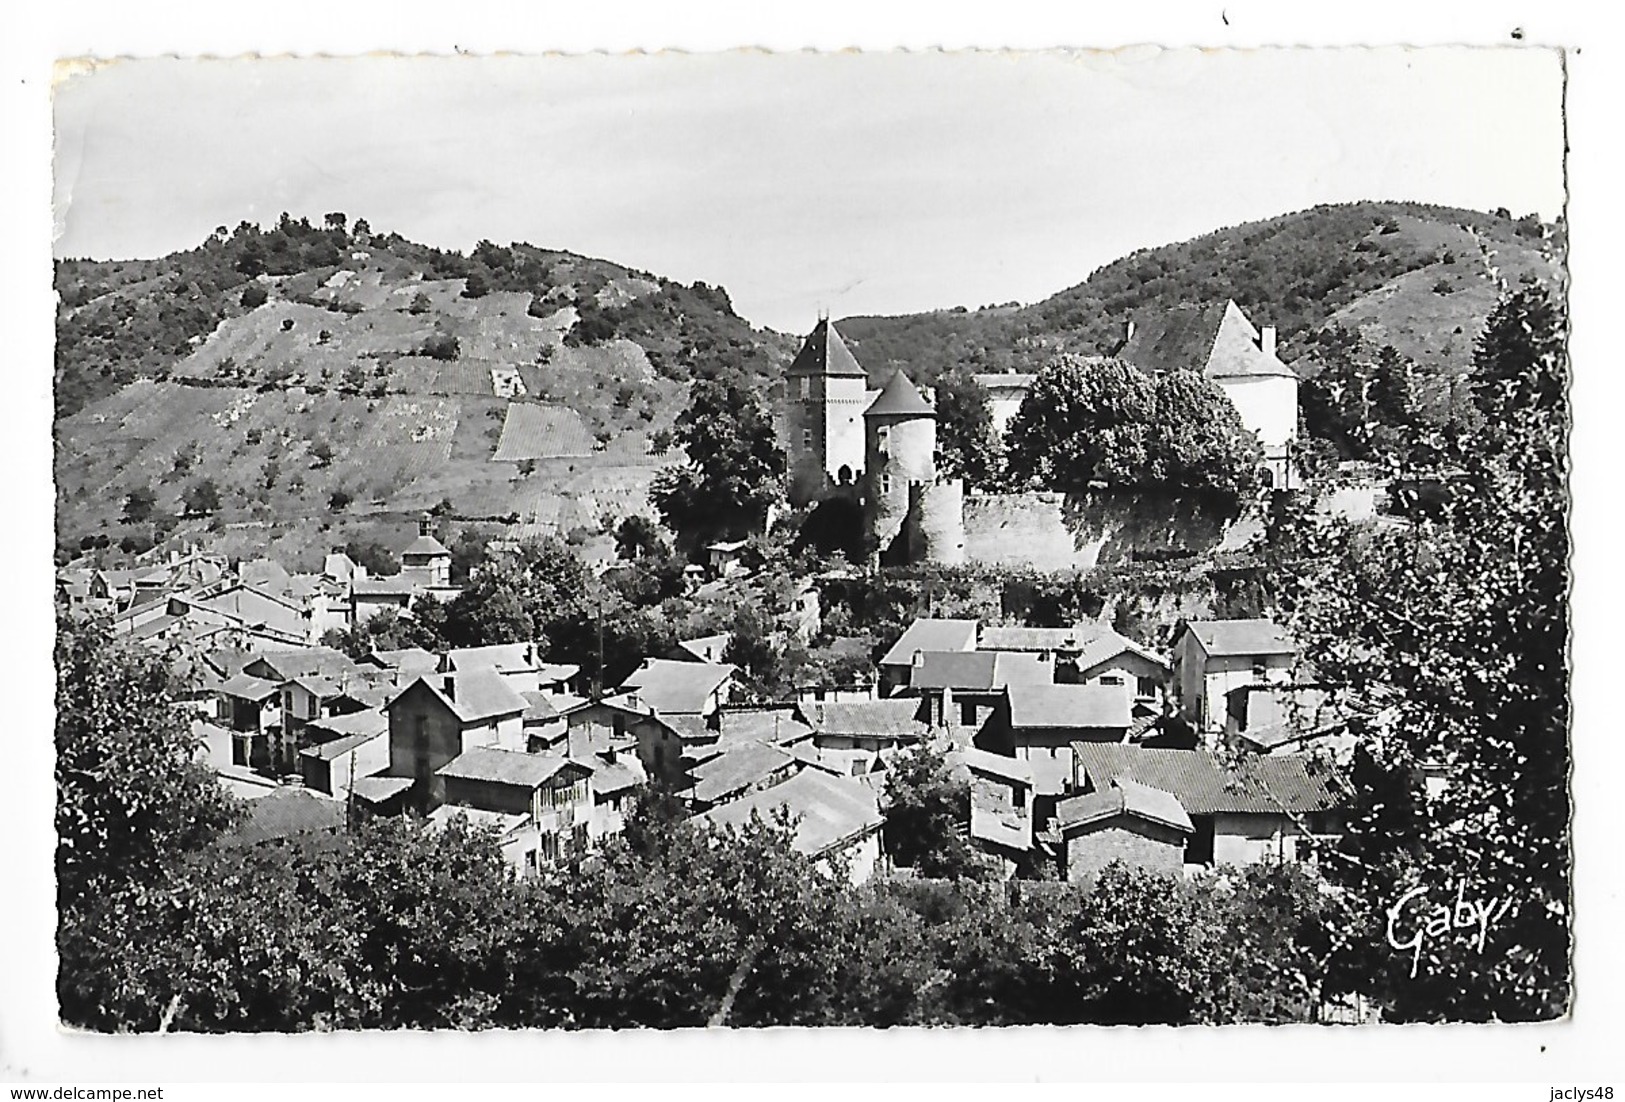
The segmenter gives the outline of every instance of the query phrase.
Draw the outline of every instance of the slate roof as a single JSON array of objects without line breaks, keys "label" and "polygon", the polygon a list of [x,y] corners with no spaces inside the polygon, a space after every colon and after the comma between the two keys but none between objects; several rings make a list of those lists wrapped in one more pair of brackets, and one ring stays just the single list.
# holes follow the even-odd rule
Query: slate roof
[{"label": "slate roof", "polygon": [[698,802],[715,804],[794,765],[794,758],[786,751],[766,743],[744,742],[691,769],[695,782],[689,794]]},{"label": "slate roof", "polygon": [[1085,825],[1121,814],[1130,814],[1166,825],[1187,833],[1194,831],[1193,824],[1178,798],[1169,792],[1127,780],[1120,780],[1113,786],[1058,802],[1055,813],[1057,826],[1063,830],[1068,827]]},{"label": "slate roof", "polygon": [[356,674],[359,669],[355,662],[342,652],[329,647],[310,647],[306,648],[279,650],[262,650],[257,653],[254,660],[262,661],[283,679],[288,680],[307,675],[317,675],[335,680],[342,674]]},{"label": "slate roof", "polygon": [[835,777],[818,769],[805,769],[784,782],[724,804],[695,817],[695,821],[722,827],[740,827],[749,823],[753,814],[768,820],[777,809],[786,808],[797,821],[792,845],[797,851],[814,857],[878,828],[883,822],[876,791],[858,780]]},{"label": "slate roof", "polygon": [[525,825],[528,817],[520,813],[506,813],[444,803],[426,816],[426,822],[437,828],[443,828],[455,818],[462,817],[472,826],[491,826],[504,836]]},{"label": "slate roof", "polygon": [[538,663],[536,669],[537,676],[540,684],[546,685],[563,683],[577,676],[580,672],[579,664],[559,663]]},{"label": "slate roof", "polygon": [[403,672],[416,673],[432,672],[437,669],[440,661],[439,656],[418,646],[394,650],[374,650],[368,656],[368,660],[381,668],[399,670]]},{"label": "slate roof", "polygon": [[343,715],[313,720],[306,727],[307,732],[326,732],[338,737],[381,734],[388,731],[388,716],[383,712],[372,708]]},{"label": "slate roof", "polygon": [[399,596],[416,594],[423,587],[421,583],[405,575],[397,574],[383,577],[371,576],[363,578],[354,578],[351,583],[352,594],[356,596]]},{"label": "slate roof", "polygon": [[1296,652],[1296,644],[1285,630],[1269,619],[1243,619],[1236,620],[1189,621],[1187,627],[1210,657],[1291,654]]},{"label": "slate roof", "polygon": [[866,378],[866,373],[850,351],[829,319],[820,319],[808,336],[785,374],[790,377],[807,376],[852,376]]},{"label": "slate roof", "polygon": [[949,651],[945,652],[922,652],[910,675],[910,688],[936,690],[947,688],[966,691],[989,691],[1011,684],[1046,684],[1052,681],[1054,673],[1033,654],[1016,652],[978,651]]},{"label": "slate roof", "polygon": [[1025,812],[1002,806],[991,806],[979,800],[973,790],[970,814],[969,831],[972,838],[979,841],[988,842],[1000,847],[1022,851],[1030,849],[1032,844],[1032,820]]},{"label": "slate roof", "polygon": [[974,747],[970,747],[958,752],[961,761],[970,771],[1021,783],[1031,786],[1034,780],[1034,772],[1029,761],[990,752]]},{"label": "slate roof", "polygon": [[732,637],[732,632],[722,632],[715,634],[679,641],[676,648],[702,662],[710,661],[723,656]]},{"label": "slate roof", "polygon": [[982,651],[1008,651],[1013,652],[1075,650],[1083,636],[1078,625],[1057,628],[995,625],[982,628],[977,646]]},{"label": "slate roof", "polygon": [[375,739],[387,738],[387,727],[383,730],[349,734],[318,744],[305,747],[300,752],[302,756],[324,761],[338,760],[359,747]]},{"label": "slate roof", "polygon": [[448,650],[441,662],[441,671],[459,672],[477,669],[494,669],[502,672],[515,671],[528,671],[536,669],[535,655],[536,651],[535,644],[520,642]]},{"label": "slate roof", "polygon": [[248,817],[230,835],[233,840],[242,844],[251,844],[319,833],[335,833],[344,828],[348,816],[344,802],[300,787],[282,787],[252,802]]},{"label": "slate roof", "polygon": [[625,755],[612,762],[597,760],[582,763],[590,765],[593,771],[591,786],[596,795],[612,796],[639,786],[647,782],[647,775],[636,755]]},{"label": "slate roof", "polygon": [[852,737],[921,738],[928,732],[928,725],[918,718],[923,704],[918,698],[903,697],[870,701],[826,702],[801,705],[801,710],[816,735]]},{"label": "slate roof", "polygon": [[1147,372],[1164,372],[1178,370],[1205,371],[1225,310],[1224,304],[1210,303],[1205,305],[1181,305],[1151,316],[1135,319],[1134,333],[1119,354],[1122,359]]},{"label": "slate roof", "polygon": [[894,416],[901,417],[934,416],[934,410],[903,370],[899,369],[892,376],[879,395],[864,413],[865,418]]},{"label": "slate roof", "polygon": [[544,723],[560,717],[560,712],[554,705],[549,694],[535,691],[522,691],[518,694],[527,703],[522,719],[527,723]]},{"label": "slate roof", "polygon": [[1006,687],[1011,725],[1016,728],[1128,728],[1132,720],[1130,698],[1121,687],[1083,684],[1013,684]]},{"label": "slate roof", "polygon": [[1147,748],[1133,745],[1074,742],[1073,749],[1080,777],[1101,788],[1127,780],[1172,793],[1191,816],[1224,813],[1302,813],[1328,810],[1345,804],[1348,789],[1335,772],[1319,759],[1307,754],[1249,758],[1234,770],[1226,769],[1209,751]]},{"label": "slate roof", "polygon": [[635,689],[640,702],[662,713],[700,713],[705,707],[710,694],[731,677],[737,668],[732,665],[650,658],[622,682],[621,690]]},{"label": "slate roof", "polygon": [[477,747],[465,751],[436,771],[438,776],[531,788],[541,787],[568,766],[575,765],[579,768],[586,768],[566,757],[554,754],[535,754],[493,747]]},{"label": "slate roof", "polygon": [[910,625],[880,660],[881,665],[910,665],[915,652],[972,651],[976,645],[978,621],[957,619],[934,619],[918,618]]},{"label": "slate roof", "polygon": [[883,767],[876,752],[859,749],[841,749],[821,748],[809,741],[786,747],[787,753],[798,762],[844,777],[866,775]]},{"label": "slate roof", "polygon": [[407,556],[418,557],[450,557],[451,553],[438,539],[431,535],[425,534],[418,536],[402,551],[400,557],[404,560]]},{"label": "slate roof", "polygon": [[508,715],[523,714],[528,704],[507,682],[501,674],[489,669],[475,669],[464,673],[453,675],[453,697],[448,697],[442,687],[443,675],[435,674],[418,676],[391,699],[386,707],[391,707],[415,685],[421,683],[465,724]]}]

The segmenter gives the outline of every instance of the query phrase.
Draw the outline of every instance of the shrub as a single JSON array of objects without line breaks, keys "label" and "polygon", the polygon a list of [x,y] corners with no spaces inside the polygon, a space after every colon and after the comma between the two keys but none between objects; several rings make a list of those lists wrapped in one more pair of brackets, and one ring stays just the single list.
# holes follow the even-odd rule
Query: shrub
[{"label": "shrub", "polygon": [[446,333],[435,333],[426,340],[420,351],[422,355],[441,361],[451,361],[457,359],[460,354],[460,343],[456,336]]},{"label": "shrub", "polygon": [[243,292],[240,298],[240,305],[246,309],[254,309],[264,304],[268,299],[268,292],[262,287],[256,284],[250,284]]}]

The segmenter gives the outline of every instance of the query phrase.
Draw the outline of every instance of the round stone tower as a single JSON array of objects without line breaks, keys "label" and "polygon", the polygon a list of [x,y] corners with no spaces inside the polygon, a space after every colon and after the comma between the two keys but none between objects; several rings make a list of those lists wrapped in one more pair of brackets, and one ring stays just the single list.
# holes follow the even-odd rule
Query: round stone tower
[{"label": "round stone tower", "polygon": [[899,540],[910,512],[912,485],[929,485],[935,481],[936,420],[934,410],[902,370],[897,371],[864,414],[865,452],[863,479],[864,510],[867,533],[877,544],[883,564],[908,561],[908,540]]}]

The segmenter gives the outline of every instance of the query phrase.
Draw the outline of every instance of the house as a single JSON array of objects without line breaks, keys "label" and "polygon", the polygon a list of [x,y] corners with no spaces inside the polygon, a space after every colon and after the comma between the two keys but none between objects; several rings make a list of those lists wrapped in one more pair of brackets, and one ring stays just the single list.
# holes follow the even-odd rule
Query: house
[{"label": "house", "polygon": [[1350,795],[1346,783],[1324,759],[1307,754],[1246,758],[1234,767],[1226,766],[1207,750],[1151,749],[1137,746],[1079,742],[1073,745],[1075,768],[1073,787],[1080,793],[1098,792],[1127,780],[1174,795],[1193,823],[1183,859],[1187,865],[1242,864],[1268,860],[1293,860],[1305,855],[1304,840],[1337,836]]},{"label": "house", "polygon": [[794,822],[793,849],[821,861],[826,870],[831,860],[847,860],[847,874],[855,884],[870,878],[882,857],[881,830],[884,821],[875,789],[856,780],[837,777],[817,769],[804,769],[781,783],[751,793],[700,814],[692,821],[722,829],[743,828],[756,817],[769,822],[779,813],[787,813]]},{"label": "house", "polygon": [[1325,685],[1265,683],[1238,687],[1227,693],[1226,738],[1231,747],[1260,754],[1300,753],[1312,747],[1330,752],[1336,760],[1343,761],[1353,748],[1354,738],[1350,730],[1348,713],[1339,705],[1334,690]]},{"label": "house", "polygon": [[1110,686],[1074,684],[1052,685],[1019,684],[1006,686],[1001,703],[973,739],[976,748],[1025,761],[1033,771],[1034,825],[1040,829],[1049,822],[1057,799],[1070,793],[1074,771],[1071,747],[1078,740],[1120,743],[1126,738],[1132,722],[1129,700],[1121,690]]},{"label": "house", "polygon": [[1063,878],[1076,883],[1091,883],[1110,862],[1120,861],[1133,867],[1177,874],[1183,869],[1187,844],[1195,829],[1180,800],[1170,793],[1121,778],[1116,783],[1058,802],[1052,832],[1058,843]]},{"label": "house", "polygon": [[1001,439],[1005,436],[1010,422],[1015,416],[1037,376],[1031,373],[1004,372],[1006,373],[978,374],[973,377],[988,394],[989,407],[996,436]]},{"label": "house", "polygon": [[919,652],[973,651],[976,647],[979,622],[975,620],[918,618],[912,623],[879,661],[880,679],[880,696],[886,697],[909,685],[914,665],[914,655]]},{"label": "house", "polygon": [[1285,682],[1291,679],[1298,654],[1297,645],[1282,628],[1269,619],[1189,621],[1174,642],[1173,673],[1179,696],[1180,714],[1202,732],[1222,731],[1227,713],[1226,694],[1241,686],[1265,682]]},{"label": "house", "polygon": [[[331,680],[318,674],[307,674],[294,677],[280,687],[284,735],[303,745],[303,734],[307,725],[322,718],[367,710],[368,704],[348,691],[349,679]],[[365,684],[357,679],[356,684]]]},{"label": "house", "polygon": [[447,650],[437,672],[458,674],[477,669],[490,670],[500,673],[515,692],[538,692],[544,690],[544,674],[549,688],[572,679],[579,673],[579,667],[550,665],[539,660],[540,648],[532,641]]},{"label": "house", "polygon": [[741,559],[748,541],[742,539],[731,541],[719,541],[706,545],[707,559],[706,563],[709,574],[714,578],[723,578],[731,576],[741,568]]},{"label": "house", "polygon": [[432,518],[425,516],[419,519],[419,535],[400,554],[401,569],[400,576],[414,583],[421,589],[450,589],[452,553],[432,535]]},{"label": "house", "polygon": [[558,754],[534,754],[492,746],[479,746],[467,750],[436,770],[435,777],[443,793],[443,805],[525,818],[515,838],[516,864],[523,871],[534,871],[538,866],[584,850],[593,832],[592,825],[594,807],[590,789],[591,767]]},{"label": "house", "polygon": [[234,764],[256,768],[271,769],[275,767],[271,742],[273,727],[280,734],[280,682],[239,673],[226,679],[217,690],[219,703],[218,719],[235,733],[232,760]]},{"label": "house", "polygon": [[1063,628],[1039,628],[1015,626],[991,626],[983,629],[977,645],[979,651],[1030,654],[1053,670],[1053,682],[1117,685],[1124,686],[1142,711],[1161,711],[1171,667],[1166,659],[1100,623],[1082,622]]},{"label": "house", "polygon": [[814,744],[825,749],[859,749],[875,752],[889,752],[919,743],[930,734],[930,726],[925,716],[925,701],[911,697],[895,697],[881,700],[854,702],[829,702],[797,705],[798,715],[812,731]]},{"label": "house", "polygon": [[359,566],[350,581],[350,622],[359,625],[386,610],[393,610],[400,614],[409,614],[410,601],[423,588],[413,579],[401,574],[386,576],[367,576]]},{"label": "house", "polygon": [[554,698],[549,694],[537,691],[523,691],[519,695],[525,700],[526,706],[521,722],[526,747],[534,753],[552,747],[565,740],[569,730],[569,725]]},{"label": "house", "polygon": [[1256,328],[1232,299],[1223,303],[1175,307],[1156,316],[1136,318],[1118,355],[1143,371],[1159,374],[1179,370],[1200,372],[1218,386],[1235,406],[1244,428],[1256,435],[1263,448],[1264,461],[1260,474],[1265,487],[1292,488],[1300,479],[1292,464],[1300,402],[1298,375],[1277,356],[1277,334],[1274,326]]},{"label": "house", "polygon": [[593,817],[589,822],[590,830],[606,835],[621,833],[624,828],[626,814],[638,790],[648,784],[648,775],[635,753],[623,752],[621,747],[611,743],[598,752],[578,755],[572,749],[571,758],[591,768],[590,787],[594,805]]},{"label": "house", "polygon": [[1033,654],[1014,652],[953,651],[949,652],[916,652],[908,686],[899,690],[898,695],[919,696],[927,702],[927,722],[940,726],[956,725],[976,730],[988,719],[1002,698],[1004,688],[1011,684],[1051,684],[1054,672]]},{"label": "house", "polygon": [[885,780],[886,763],[878,752],[858,749],[832,749],[819,747],[810,740],[785,746],[785,750],[802,766],[821,770],[836,776],[859,779],[879,791]]},{"label": "house", "polygon": [[632,698],[634,706],[650,708],[662,715],[686,715],[704,718],[713,715],[728,699],[736,667],[730,664],[646,658],[640,667],[625,678],[615,696]]},{"label": "house", "polygon": [[1003,876],[1007,878],[1030,864],[1034,842],[1033,823],[1033,773],[1029,762],[969,747],[956,752],[955,759],[965,769],[970,790],[969,837],[974,845],[999,863]]},{"label": "house", "polygon": [[763,742],[744,741],[733,745],[688,770],[693,782],[683,794],[692,809],[705,810],[787,779],[799,769],[797,758],[785,749]]},{"label": "house", "polygon": [[306,726],[304,734],[306,744],[300,751],[300,771],[305,787],[333,796],[347,795],[357,780],[387,772],[390,764],[388,715],[381,711],[366,710],[316,721]]},{"label": "house", "polygon": [[415,798],[428,808],[442,802],[437,789],[439,769],[473,748],[501,747],[520,752],[524,749],[522,719],[527,702],[508,686],[502,675],[490,669],[476,669],[463,674],[420,676],[385,705],[389,721],[390,777],[411,779],[419,788]]},{"label": "house", "polygon": [[636,703],[630,694],[594,701],[583,701],[560,712],[566,724],[566,738],[573,742],[584,738],[594,745],[631,739],[636,748],[635,753],[648,778],[672,789],[682,787],[686,776],[684,757],[686,746],[697,741],[714,741],[714,733],[704,732],[703,724],[679,723],[678,719],[657,714],[653,709]]},{"label": "house", "polygon": [[281,649],[259,649],[242,668],[243,672],[262,678],[283,682],[304,676],[314,675],[335,682],[351,677],[360,677],[360,667],[344,653],[332,648],[319,646]]},{"label": "house", "polygon": [[292,600],[243,582],[237,582],[209,594],[191,599],[190,603],[196,607],[227,614],[241,625],[241,630],[251,637],[265,642],[298,645],[307,644],[310,640],[309,612]]}]

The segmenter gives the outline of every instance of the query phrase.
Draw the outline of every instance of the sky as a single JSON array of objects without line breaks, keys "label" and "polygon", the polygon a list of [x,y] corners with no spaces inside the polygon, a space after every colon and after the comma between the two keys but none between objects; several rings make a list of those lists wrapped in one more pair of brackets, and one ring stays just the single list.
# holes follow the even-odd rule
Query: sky
[{"label": "sky", "polygon": [[55,98],[57,256],[148,257],[197,244],[217,226],[339,211],[415,240],[464,251],[482,239],[568,249],[681,280],[724,284],[741,314],[757,324],[799,333],[824,309],[837,316],[1040,300],[1130,251],[1325,202],[1389,198],[1555,216],[1562,207],[1562,71],[1555,51],[1477,48],[1213,51],[1136,49],[1113,52],[718,53],[714,54],[121,61],[59,81]]}]

